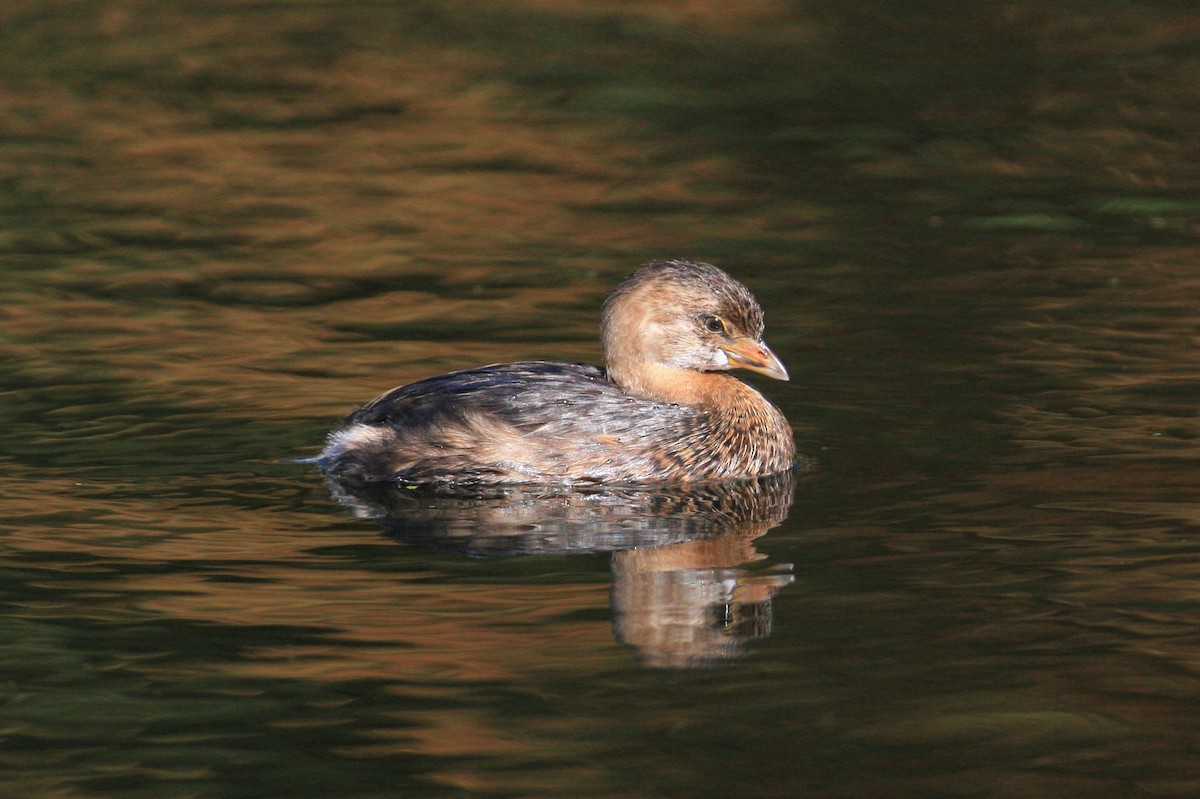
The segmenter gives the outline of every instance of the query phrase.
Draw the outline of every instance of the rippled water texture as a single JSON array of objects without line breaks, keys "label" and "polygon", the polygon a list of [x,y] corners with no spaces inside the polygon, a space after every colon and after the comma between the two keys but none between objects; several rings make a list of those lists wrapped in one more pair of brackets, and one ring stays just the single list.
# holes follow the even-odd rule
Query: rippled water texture
[{"label": "rippled water texture", "polygon": [[[34,2],[0,5],[0,312],[3,448],[0,452],[0,793],[7,797],[441,796],[552,797],[1191,797],[1200,795],[1200,419],[1200,18],[1190,3],[877,2],[583,3]],[[606,291],[642,261],[675,255],[714,261],[750,285],[766,307],[769,341],[794,378],[761,386],[785,411],[812,466],[794,479],[698,492],[510,492],[459,498],[330,484],[293,459],[313,454],[342,414],[393,385],[449,369],[523,358],[595,361],[598,307]]]}]

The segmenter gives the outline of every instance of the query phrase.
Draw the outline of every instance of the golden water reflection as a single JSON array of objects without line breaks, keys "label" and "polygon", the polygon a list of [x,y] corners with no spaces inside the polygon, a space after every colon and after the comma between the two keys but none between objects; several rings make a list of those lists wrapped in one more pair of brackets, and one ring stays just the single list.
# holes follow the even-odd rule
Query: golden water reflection
[{"label": "golden water reflection", "polygon": [[[21,0],[0,5],[0,244],[6,436],[0,529],[7,590],[5,795],[403,795],[370,782],[370,758],[390,780],[420,775],[467,792],[556,796],[795,794],[919,796],[995,791],[1031,796],[1196,795],[1196,511],[1199,137],[1194,13],[1179,4],[1052,5],[1021,0],[976,8],[967,25],[949,4],[649,2],[198,3],[92,0],[57,5]],[[775,515],[726,520],[724,504],[613,518],[620,499],[507,501],[400,509],[393,541],[333,509],[318,480],[276,460],[314,452],[335,419],[382,388],[451,369],[522,358],[597,360],[596,319],[604,292],[642,260],[681,254],[712,259],[747,280],[767,306],[771,338],[798,378],[771,391],[826,472],[770,546],[806,566],[795,584],[757,552]],[[681,675],[635,665],[690,666],[740,655],[738,667]],[[303,753],[320,753],[328,774],[296,768]]]}]

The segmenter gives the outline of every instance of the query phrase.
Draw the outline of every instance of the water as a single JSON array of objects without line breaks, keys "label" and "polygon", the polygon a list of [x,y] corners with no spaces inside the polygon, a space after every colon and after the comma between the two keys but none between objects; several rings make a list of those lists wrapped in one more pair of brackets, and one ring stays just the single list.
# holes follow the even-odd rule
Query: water
[{"label": "water", "polygon": [[[1182,797],[1200,794],[1197,510],[1200,168],[1195,12],[1185,4],[1007,2],[963,13],[951,4],[542,4],[499,4],[8,3],[0,12],[0,308],[2,419],[0,792],[7,796],[813,796]],[[490,497],[371,511],[288,459],[312,454],[343,413],[390,386],[447,369],[521,358],[594,360],[601,297],[638,263],[664,255],[711,259],[751,285],[767,308],[768,338],[794,379],[762,386],[787,414],[812,465],[791,485],[716,497],[623,495]]]}]

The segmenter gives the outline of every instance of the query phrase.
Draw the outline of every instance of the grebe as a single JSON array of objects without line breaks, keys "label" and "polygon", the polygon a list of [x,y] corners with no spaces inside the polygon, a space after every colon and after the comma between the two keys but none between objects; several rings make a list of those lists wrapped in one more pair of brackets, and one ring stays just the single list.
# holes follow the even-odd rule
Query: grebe
[{"label": "grebe", "polygon": [[733,368],[745,368],[779,380],[789,380],[785,367],[763,341],[763,310],[746,287],[712,264],[687,260],[651,262],[625,279],[604,302],[601,329],[605,367],[533,361],[489,365],[428,378],[392,390],[351,414],[329,436],[326,448],[315,462],[331,476],[421,484],[635,484],[709,482],[770,475],[789,470],[797,460],[792,432],[783,414],[756,389],[727,373]]}]

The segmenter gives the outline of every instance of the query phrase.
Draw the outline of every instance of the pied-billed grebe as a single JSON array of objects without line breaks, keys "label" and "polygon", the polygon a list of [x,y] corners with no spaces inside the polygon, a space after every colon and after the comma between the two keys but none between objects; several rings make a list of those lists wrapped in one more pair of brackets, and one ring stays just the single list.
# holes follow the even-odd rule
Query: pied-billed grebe
[{"label": "pied-billed grebe", "polygon": [[727,373],[732,368],[746,368],[780,380],[789,379],[784,366],[762,340],[764,314],[749,291],[723,271],[707,263],[675,260],[653,262],[631,275],[613,291],[604,304],[601,331],[606,367],[531,361],[484,366],[426,379],[391,390],[345,419],[315,462],[332,475],[371,480],[391,479],[416,484],[591,483],[650,483],[715,481],[769,475],[790,469],[796,460],[792,432],[782,413],[756,390]]}]

